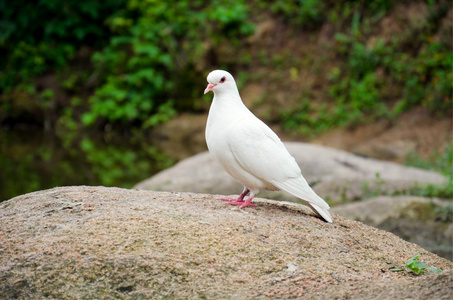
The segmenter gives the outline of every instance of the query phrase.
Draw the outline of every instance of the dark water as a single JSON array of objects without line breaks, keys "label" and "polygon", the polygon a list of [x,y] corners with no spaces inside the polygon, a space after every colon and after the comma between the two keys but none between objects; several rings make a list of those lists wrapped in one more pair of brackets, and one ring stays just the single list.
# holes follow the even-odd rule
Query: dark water
[{"label": "dark water", "polygon": [[0,202],[25,193],[51,188],[56,186],[79,185],[97,185],[122,187],[129,188],[138,182],[151,176],[159,171],[168,167],[175,163],[176,160],[154,145],[151,139],[141,136],[116,136],[101,134],[62,134],[58,136],[52,132],[45,132],[40,129],[28,129],[24,130],[0,130]]}]

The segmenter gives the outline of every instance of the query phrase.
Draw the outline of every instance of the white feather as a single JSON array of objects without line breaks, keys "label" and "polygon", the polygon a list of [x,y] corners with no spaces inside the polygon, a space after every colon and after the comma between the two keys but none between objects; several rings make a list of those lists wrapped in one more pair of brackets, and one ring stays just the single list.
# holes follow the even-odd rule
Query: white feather
[{"label": "white feather", "polygon": [[242,102],[233,77],[227,71],[215,70],[208,75],[209,86],[204,93],[212,89],[214,97],[209,113],[206,129],[206,141],[210,152],[231,176],[240,182],[251,191],[251,198],[262,189],[275,190],[283,190],[301,199],[319,215],[328,222],[332,222],[328,204],[312,190],[303,176],[297,163],[287,150],[276,134],[264,123],[255,116]]}]

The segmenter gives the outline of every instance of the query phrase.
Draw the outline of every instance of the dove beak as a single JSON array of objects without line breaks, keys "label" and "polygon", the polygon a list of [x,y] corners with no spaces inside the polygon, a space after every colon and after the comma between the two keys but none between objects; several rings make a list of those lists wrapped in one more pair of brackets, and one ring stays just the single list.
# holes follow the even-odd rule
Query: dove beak
[{"label": "dove beak", "polygon": [[205,90],[204,89],[204,94],[205,94],[211,91],[216,85],[216,84],[209,83]]}]

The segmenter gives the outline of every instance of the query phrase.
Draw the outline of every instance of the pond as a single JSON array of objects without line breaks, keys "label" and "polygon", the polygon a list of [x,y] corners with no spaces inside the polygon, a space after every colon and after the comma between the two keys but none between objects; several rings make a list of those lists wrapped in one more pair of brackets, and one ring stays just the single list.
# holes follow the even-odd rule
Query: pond
[{"label": "pond", "polygon": [[28,128],[20,130],[10,130],[0,129],[0,202],[29,192],[51,188],[57,186],[80,185],[87,185],[94,186],[98,185],[130,188],[140,181],[150,177],[160,171],[173,165],[177,159],[169,154],[164,150],[156,146],[156,139],[142,136],[97,134],[64,134],[57,136],[54,132]]}]

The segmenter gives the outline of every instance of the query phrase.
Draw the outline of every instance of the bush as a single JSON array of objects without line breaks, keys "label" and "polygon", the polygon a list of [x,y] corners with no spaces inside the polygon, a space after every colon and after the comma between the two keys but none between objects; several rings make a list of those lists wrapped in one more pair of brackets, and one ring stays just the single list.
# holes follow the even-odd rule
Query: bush
[{"label": "bush", "polygon": [[2,58],[0,62],[0,92],[5,92],[10,90],[21,83],[27,82],[33,77],[44,73],[50,70],[60,69],[66,66],[69,59],[73,57],[77,49],[82,45],[91,45],[95,47],[100,47],[107,43],[109,34],[108,29],[104,24],[105,18],[124,5],[125,0],[108,0],[104,1],[78,0],[57,1],[53,0],[43,0],[36,2],[20,0],[16,1],[0,1],[0,54]]},{"label": "bush", "polygon": [[[331,83],[330,94],[337,103],[337,108],[334,117],[339,125],[346,125],[359,121],[365,114],[372,119],[384,116],[389,117],[394,117],[416,106],[422,106],[434,113],[447,114],[451,113],[453,82],[451,66],[453,62],[453,55],[447,38],[432,39],[436,26],[428,22],[422,25],[419,30],[411,29],[385,43],[378,39],[372,45],[364,37],[360,29],[367,30],[365,18],[360,24],[360,15],[356,12],[352,20],[350,35],[341,33],[336,35],[336,47],[338,55],[344,59],[339,68],[334,68],[331,75]],[[430,5],[431,14],[439,17],[446,12],[442,5],[436,6]]]},{"label": "bush", "polygon": [[[254,28],[247,20],[248,7],[240,0],[232,1],[228,7],[221,5],[222,1],[213,1],[207,6],[201,1],[144,1],[130,0],[127,4],[127,10],[120,16],[116,16],[109,21],[112,30],[120,33],[111,38],[110,45],[93,57],[98,72],[104,78],[104,82],[90,99],[91,110],[84,115],[82,119],[85,125],[90,125],[100,118],[108,122],[120,122],[124,123],[139,122],[146,127],[165,121],[176,113],[173,104],[178,97],[187,97],[190,92],[181,90],[177,83],[192,80],[193,76],[185,76],[206,50],[202,43],[209,37],[214,44],[222,39],[235,38],[252,33]],[[130,18],[134,14],[137,18]]]}]

